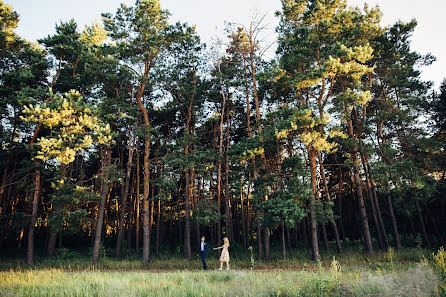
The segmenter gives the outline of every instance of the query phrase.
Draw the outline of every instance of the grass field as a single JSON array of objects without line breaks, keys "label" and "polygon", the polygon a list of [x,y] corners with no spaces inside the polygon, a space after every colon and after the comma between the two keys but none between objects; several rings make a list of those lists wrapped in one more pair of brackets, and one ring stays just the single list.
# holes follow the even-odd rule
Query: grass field
[{"label": "grass field", "polygon": [[233,259],[231,271],[215,271],[218,264],[216,258],[211,256],[208,261],[210,271],[201,271],[199,258],[189,262],[179,258],[160,257],[143,266],[138,259],[117,260],[104,257],[95,267],[90,263],[88,258],[67,254],[48,260],[40,259],[34,267],[26,267],[21,260],[6,260],[0,262],[0,296],[441,296],[441,277],[433,265],[432,252],[425,250],[408,249],[400,251],[378,252],[368,258],[359,251],[349,251],[333,259],[333,254],[327,252],[319,264],[311,262],[308,256],[299,252],[290,255],[289,260],[274,260],[270,262],[250,262],[247,258]]}]

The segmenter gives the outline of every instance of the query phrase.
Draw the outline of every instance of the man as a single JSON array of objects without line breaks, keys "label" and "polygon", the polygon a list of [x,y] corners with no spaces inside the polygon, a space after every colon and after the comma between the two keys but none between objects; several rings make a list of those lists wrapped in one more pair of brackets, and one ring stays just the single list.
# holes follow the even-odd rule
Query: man
[{"label": "man", "polygon": [[207,248],[209,247],[213,249],[214,247],[206,242],[204,235],[203,237],[202,235],[200,244],[199,244],[197,256],[200,255],[201,255],[201,259],[203,264],[203,270],[207,270],[207,266],[206,263],[205,258],[208,252],[208,250]]}]

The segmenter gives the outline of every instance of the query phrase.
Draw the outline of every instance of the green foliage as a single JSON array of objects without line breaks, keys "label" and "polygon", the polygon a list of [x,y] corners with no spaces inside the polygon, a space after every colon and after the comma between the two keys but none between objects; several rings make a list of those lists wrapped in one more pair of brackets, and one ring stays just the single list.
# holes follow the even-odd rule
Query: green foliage
[{"label": "green foliage", "polygon": [[200,225],[207,226],[211,226],[217,222],[220,218],[220,215],[218,211],[218,207],[216,203],[213,201],[207,201],[203,200],[198,203],[197,207],[193,210],[192,218],[194,218],[198,221]]},{"label": "green foliage", "polygon": [[161,9],[159,0],[137,0],[134,7],[130,7],[123,4],[117,10],[115,15],[108,13],[103,13],[102,17],[105,29],[109,37],[116,42],[116,48],[118,55],[132,65],[151,60],[158,55],[163,48],[169,43],[164,34],[167,24],[168,11]]},{"label": "green foliage", "polygon": [[40,148],[37,154],[36,158],[45,161],[51,159],[55,159],[61,164],[66,165],[74,161],[77,153],[81,152],[90,147],[95,143],[101,144],[107,146],[111,145],[112,141],[110,126],[102,122],[94,113],[91,107],[87,105],[80,94],[74,90],[65,95],[54,98],[49,105],[45,103],[41,106],[25,106],[23,113],[26,115],[21,117],[22,121],[41,123],[45,126],[51,129],[52,133],[51,137],[41,137],[37,143]]}]

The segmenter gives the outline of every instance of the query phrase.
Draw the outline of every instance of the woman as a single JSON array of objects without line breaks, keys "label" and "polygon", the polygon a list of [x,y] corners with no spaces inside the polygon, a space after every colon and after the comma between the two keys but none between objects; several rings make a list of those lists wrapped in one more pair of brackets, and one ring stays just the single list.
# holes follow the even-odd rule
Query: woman
[{"label": "woman", "polygon": [[220,264],[220,268],[217,270],[222,270],[223,267],[223,263],[226,262],[226,270],[229,270],[229,259],[230,261],[229,254],[229,250],[228,252],[229,245],[229,241],[227,237],[225,237],[224,239],[223,237],[223,242],[224,242],[222,246],[217,248],[214,248],[214,250],[223,249],[221,253],[220,260],[219,258]]}]

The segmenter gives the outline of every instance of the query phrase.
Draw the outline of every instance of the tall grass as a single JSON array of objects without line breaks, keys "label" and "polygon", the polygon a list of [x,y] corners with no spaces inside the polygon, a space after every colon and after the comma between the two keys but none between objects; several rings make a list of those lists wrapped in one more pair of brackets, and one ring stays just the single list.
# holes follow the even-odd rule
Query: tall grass
[{"label": "tall grass", "polygon": [[366,256],[358,250],[349,250],[339,255],[334,252],[324,252],[320,264],[310,261],[305,251],[292,251],[286,261],[279,259],[279,256],[268,262],[256,260],[254,264],[251,253],[231,256],[232,271],[214,271],[218,266],[217,258],[212,253],[208,257],[208,264],[210,271],[201,271],[201,263],[198,258],[188,262],[180,257],[168,257],[167,253],[154,258],[147,264],[142,264],[138,256],[129,254],[125,259],[117,260],[110,257],[110,253],[105,252],[97,265],[92,265],[89,256],[75,251],[62,250],[52,259],[38,258],[36,265],[29,267],[22,260],[12,259],[0,262],[0,296],[432,296],[439,295],[440,278],[428,264],[427,258],[432,259],[432,253],[427,250],[413,249],[395,250],[377,252],[371,256]]},{"label": "tall grass", "polygon": [[[104,253],[96,265],[92,265],[90,256],[86,253],[66,249],[58,250],[56,257],[51,258],[41,257],[36,257],[36,264],[31,268],[62,268],[66,270],[149,270],[155,271],[186,270],[198,270],[202,267],[200,259],[194,255],[191,261],[186,260],[178,254],[172,253],[165,253],[158,256],[153,256],[148,264],[142,264],[140,255],[126,250],[127,255],[120,260],[113,258],[113,250]],[[338,254],[334,251],[325,251],[321,253],[321,267],[330,268],[334,256],[341,263],[344,268],[364,267],[389,269],[394,265],[394,269],[407,268],[407,266],[413,266],[422,259],[432,257],[432,252],[424,249],[405,249],[391,252],[379,251],[370,256],[357,249],[346,249],[343,254]],[[280,251],[274,251],[271,262],[252,258],[250,251],[235,253],[231,253],[231,268],[238,269],[247,269],[262,270],[275,269],[298,270],[304,269],[313,271],[319,268],[312,260],[310,252],[305,250],[291,250],[287,256],[287,260],[282,260]],[[0,271],[19,270],[29,269],[23,258],[8,258],[0,260]],[[208,253],[207,261],[210,267],[218,267],[217,253]]]},{"label": "tall grass", "polygon": [[329,271],[322,270],[314,272],[302,271],[265,271],[261,272],[249,271],[187,271],[165,272],[160,273],[137,271],[124,272],[110,271],[84,271],[76,272],[59,269],[48,269],[4,272],[0,272],[0,296],[7,296],[431,296],[439,280],[428,266],[418,266],[405,271],[401,271],[397,274],[388,273],[364,272],[357,278],[351,273],[342,274],[337,280]]}]

